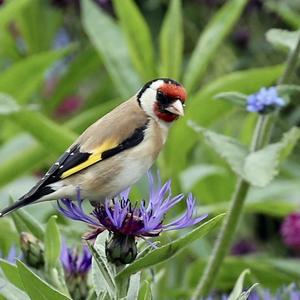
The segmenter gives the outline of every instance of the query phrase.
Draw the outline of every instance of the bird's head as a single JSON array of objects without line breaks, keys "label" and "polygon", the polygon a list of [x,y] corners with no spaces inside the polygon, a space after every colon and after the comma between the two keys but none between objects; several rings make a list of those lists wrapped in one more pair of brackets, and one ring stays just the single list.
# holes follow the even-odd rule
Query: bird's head
[{"label": "bird's head", "polygon": [[184,104],[186,100],[187,95],[185,90],[183,86],[174,80],[167,78],[159,78],[151,81],[145,84],[142,89],[138,92],[137,97],[138,102],[141,107],[149,116],[159,120],[167,123],[171,123],[179,117],[184,115]]}]

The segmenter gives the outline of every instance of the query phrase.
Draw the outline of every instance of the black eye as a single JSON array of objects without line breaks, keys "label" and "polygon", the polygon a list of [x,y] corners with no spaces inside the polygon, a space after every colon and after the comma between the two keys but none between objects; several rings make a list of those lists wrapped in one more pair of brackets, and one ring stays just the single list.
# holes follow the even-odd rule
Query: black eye
[{"label": "black eye", "polygon": [[159,91],[157,91],[157,95],[156,98],[159,103],[164,106],[164,105],[168,105],[171,101],[170,100],[163,92]]}]

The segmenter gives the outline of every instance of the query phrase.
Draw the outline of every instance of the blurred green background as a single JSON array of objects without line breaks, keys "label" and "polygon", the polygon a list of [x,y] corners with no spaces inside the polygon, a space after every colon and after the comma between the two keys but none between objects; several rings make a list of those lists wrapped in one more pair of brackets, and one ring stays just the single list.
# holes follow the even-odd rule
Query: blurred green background
[{"label": "blurred green background", "polygon": [[[249,144],[257,116],[213,98],[215,94],[226,91],[237,91],[247,94],[254,93],[263,86],[269,86],[276,82],[282,71],[287,52],[275,48],[266,41],[265,33],[272,28],[295,30],[300,29],[300,2],[292,0],[228,0],[151,1],[91,0],[0,0],[0,191],[1,207],[7,206],[10,197],[16,199],[27,191],[83,130],[118,104],[134,94],[147,81],[157,77],[171,77],[183,83],[189,94],[186,116],[173,125],[167,144],[156,165],[159,169],[164,180],[172,178],[174,193],[193,191],[198,201],[198,214],[207,213],[211,216],[226,210],[236,179],[231,170],[194,132],[186,123],[190,118],[203,126],[238,139],[245,144]],[[243,219],[235,239],[232,255],[227,258],[217,282],[218,288],[227,292],[243,269],[251,267],[254,278],[268,288],[274,289],[284,284],[300,280],[300,264],[297,258],[300,252],[286,248],[281,241],[279,230],[282,219],[291,212],[299,209],[300,162],[299,147],[281,168],[281,174],[267,188],[252,188],[246,203]],[[199,279],[215,238],[214,234],[203,241],[197,242],[174,259],[159,266],[164,273],[157,279],[156,292],[160,299],[180,299],[187,297]],[[281,112],[272,139],[276,141],[285,130],[300,123],[300,111],[296,99]],[[11,218],[0,219],[0,248],[4,256],[10,247],[19,243],[19,237]],[[59,220],[64,236],[76,243],[84,231],[82,224],[66,221],[60,215]],[[44,223],[55,212],[54,203],[42,203],[24,209]],[[132,198],[137,200],[147,193],[146,181],[142,179],[132,192]],[[299,83],[299,68],[293,79],[293,83]],[[169,241],[175,233],[162,236],[162,240]]]}]

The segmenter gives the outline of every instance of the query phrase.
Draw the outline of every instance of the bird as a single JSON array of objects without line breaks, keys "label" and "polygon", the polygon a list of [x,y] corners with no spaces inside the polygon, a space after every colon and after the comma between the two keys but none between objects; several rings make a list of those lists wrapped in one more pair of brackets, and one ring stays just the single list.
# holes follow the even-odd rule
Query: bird
[{"label": "bird", "polygon": [[175,80],[168,78],[159,78],[147,82],[135,95],[112,110],[86,129],[68,149],[62,154],[41,179],[24,195],[15,202],[0,212],[0,218],[15,210],[33,203],[64,198],[75,200],[79,189],[81,198],[87,199],[91,202],[102,203],[107,199],[115,196],[138,181],[151,167],[165,144],[170,126],[175,120],[184,115],[184,109],[187,96],[185,88]]}]

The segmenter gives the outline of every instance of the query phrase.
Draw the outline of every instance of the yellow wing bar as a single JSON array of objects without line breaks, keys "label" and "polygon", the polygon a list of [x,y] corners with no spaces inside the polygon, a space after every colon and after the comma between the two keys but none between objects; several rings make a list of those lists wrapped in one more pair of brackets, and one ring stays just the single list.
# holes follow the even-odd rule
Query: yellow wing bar
[{"label": "yellow wing bar", "polygon": [[87,160],[72,168],[66,171],[61,175],[61,179],[63,179],[72,175],[96,163],[102,160],[102,153],[115,147],[118,146],[118,142],[111,140],[106,140],[98,147],[94,150],[93,150],[91,154],[88,158]]}]

